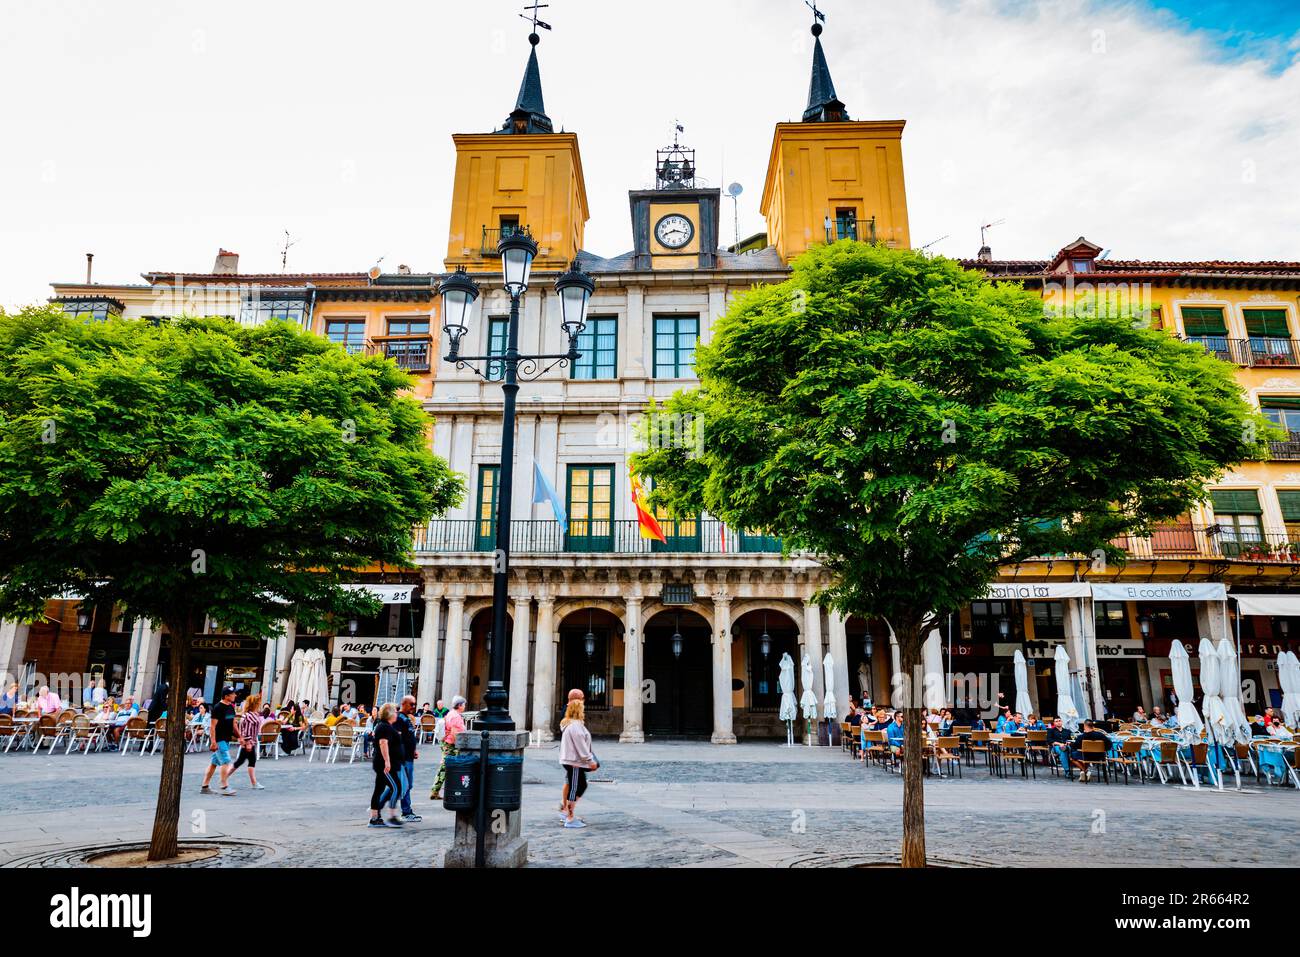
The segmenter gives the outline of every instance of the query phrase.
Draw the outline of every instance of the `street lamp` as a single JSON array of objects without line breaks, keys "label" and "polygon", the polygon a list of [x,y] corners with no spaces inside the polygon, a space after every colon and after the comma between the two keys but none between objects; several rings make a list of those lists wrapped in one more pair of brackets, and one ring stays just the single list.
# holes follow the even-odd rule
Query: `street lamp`
[{"label": "street lamp", "polygon": [[353,618],[348,621],[348,630],[350,635],[354,636],[358,633],[359,624],[357,619]]},{"label": "street lamp", "polygon": [[592,614],[589,609],[589,627],[584,639],[584,650],[589,661],[593,658],[596,648],[596,639],[592,625]]},{"label": "street lamp", "polygon": [[1009,636],[1010,628],[1010,621],[1005,617],[998,620],[998,630],[1001,637],[1005,639]]},{"label": "street lamp", "polygon": [[1151,621],[1150,617],[1146,615],[1139,616],[1139,623],[1140,631],[1143,637],[1149,636],[1151,628]]},{"label": "street lamp", "polygon": [[762,656],[765,661],[769,656],[771,649],[771,637],[767,630],[766,611],[764,614],[764,628],[759,640],[760,650]]},{"label": "street lamp", "polygon": [[[502,438],[498,474],[499,492],[496,505],[493,574],[492,637],[484,714],[475,724],[488,731],[508,731],[516,729],[508,709],[508,694],[505,688],[506,664],[505,654],[511,530],[516,402],[519,380],[532,381],[558,365],[574,363],[578,359],[577,340],[585,328],[587,303],[595,287],[593,280],[579,269],[576,263],[556,280],[554,288],[560,299],[563,329],[568,339],[568,351],[561,354],[521,355],[518,348],[520,301],[529,288],[532,264],[539,247],[523,226],[502,236],[496,248],[501,258],[503,282],[511,301],[505,353],[487,356],[460,356],[460,341],[467,332],[470,306],[478,296],[478,285],[461,267],[440,282],[444,328],[450,343],[445,360],[461,368],[469,368],[486,381],[491,381],[472,363],[489,361],[495,379],[499,373],[503,395]],[[549,360],[551,364],[539,369],[540,362]]]},{"label": "street lamp", "polygon": [[80,608],[77,613],[77,630],[83,632],[88,630],[92,621],[92,616],[89,610],[84,608]]},{"label": "street lamp", "polygon": [[680,614],[677,617],[674,633],[671,637],[671,649],[675,658],[679,659],[682,653],[683,645],[683,639],[680,633]]}]

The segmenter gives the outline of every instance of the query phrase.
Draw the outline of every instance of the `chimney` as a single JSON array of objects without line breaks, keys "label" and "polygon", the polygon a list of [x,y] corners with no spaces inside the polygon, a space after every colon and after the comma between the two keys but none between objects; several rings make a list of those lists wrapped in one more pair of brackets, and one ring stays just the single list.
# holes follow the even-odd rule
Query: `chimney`
[{"label": "chimney", "polygon": [[407,276],[411,275],[411,269],[409,265],[405,264],[400,264],[397,271],[399,275]]},{"label": "chimney", "polygon": [[86,256],[86,284],[88,285],[92,284],[92,268],[94,253],[89,252],[85,254]]},{"label": "chimney", "polygon": [[239,257],[236,253],[220,248],[216,257],[212,271],[214,275],[237,275],[239,270]]},{"label": "chimney", "polygon": [[992,261],[991,247],[984,245],[979,250],[977,256],[978,261],[987,263]]}]

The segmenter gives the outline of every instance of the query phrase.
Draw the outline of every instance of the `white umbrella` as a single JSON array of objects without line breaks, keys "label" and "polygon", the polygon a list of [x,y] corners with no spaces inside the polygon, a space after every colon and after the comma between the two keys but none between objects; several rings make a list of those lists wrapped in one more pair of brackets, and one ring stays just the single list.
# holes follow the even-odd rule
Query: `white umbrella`
[{"label": "white umbrella", "polygon": [[1175,714],[1179,728],[1187,733],[1199,733],[1203,724],[1193,702],[1193,684],[1189,657],[1180,640],[1172,640],[1169,653],[1176,706]]},{"label": "white umbrella", "polygon": [[800,699],[800,703],[805,718],[810,720],[817,719],[817,701],[813,684],[814,680],[813,665],[811,658],[806,651],[802,656],[801,671],[802,684],[804,689]]},{"label": "white umbrella", "polygon": [[1079,712],[1075,704],[1071,691],[1071,679],[1068,654],[1061,643],[1056,648],[1054,655],[1054,666],[1056,674],[1057,692],[1057,714],[1062,720],[1065,727],[1072,732],[1079,728]]},{"label": "white umbrella", "polygon": [[1279,680],[1283,691],[1282,710],[1285,724],[1293,730],[1300,729],[1300,660],[1293,651],[1279,652],[1278,661]]},{"label": "white umbrella", "polygon": [[1231,742],[1234,738],[1228,728],[1228,717],[1221,697],[1222,685],[1222,670],[1218,651],[1214,643],[1207,638],[1203,638],[1198,647],[1201,667],[1199,675],[1202,694],[1202,713],[1210,740],[1222,744]]},{"label": "white umbrella", "polygon": [[1222,698],[1227,718],[1227,728],[1233,740],[1239,743],[1249,743],[1252,737],[1251,729],[1240,698],[1241,683],[1239,662],[1232,642],[1224,639],[1219,648],[1221,667]]},{"label": "white umbrella", "polygon": [[945,679],[941,651],[941,639],[939,629],[932,629],[923,646],[924,684],[922,691],[922,701],[925,708],[940,710],[945,707]]},{"label": "white umbrella", "polygon": [[823,702],[823,713],[826,718],[834,720],[839,717],[839,709],[834,690],[834,662],[831,653],[827,652],[824,657],[823,662],[825,692]]},{"label": "white umbrella", "polygon": [[304,668],[305,651],[299,647],[293,654],[288,674],[282,695],[281,704],[299,700]]},{"label": "white umbrella", "polygon": [[1017,648],[1014,653],[1014,675],[1017,688],[1015,710],[1023,715],[1029,715],[1034,711],[1028,691],[1028,676],[1026,660],[1021,650]]},{"label": "white umbrella", "polygon": [[781,694],[779,713],[779,719],[783,721],[791,721],[797,718],[797,702],[794,694],[796,686],[793,659],[786,651],[782,656],[778,681]]},{"label": "white umbrella", "polygon": [[309,674],[310,682],[306,690],[306,695],[315,708],[327,708],[330,701],[330,694],[325,655],[322,649],[310,649],[306,657],[311,667]]}]

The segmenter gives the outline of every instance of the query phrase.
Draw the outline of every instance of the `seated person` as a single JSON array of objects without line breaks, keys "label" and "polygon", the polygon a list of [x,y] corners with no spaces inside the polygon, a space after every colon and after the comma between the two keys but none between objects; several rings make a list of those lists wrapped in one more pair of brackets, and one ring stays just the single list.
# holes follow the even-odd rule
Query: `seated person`
[{"label": "seated person", "polygon": [[904,712],[900,710],[895,712],[894,719],[886,729],[886,733],[888,744],[895,754],[901,754],[905,736],[904,727]]},{"label": "seated person", "polygon": [[1039,718],[1032,713],[1027,716],[1027,720],[1024,726],[1024,730],[1042,731],[1047,729],[1047,725]]},{"label": "seated person", "polygon": [[1294,734],[1283,725],[1280,717],[1275,714],[1268,728],[1268,735],[1273,738],[1283,740],[1293,740]]},{"label": "seated person", "polygon": [[1263,715],[1252,715],[1249,720],[1251,731],[1253,737],[1265,737],[1270,736],[1270,729],[1268,724]]},{"label": "seated person", "polygon": [[326,717],[325,722],[326,726],[332,728],[342,719],[341,711],[339,706],[336,705],[331,708],[329,715]]},{"label": "seated person", "polygon": [[1024,722],[1023,715],[1018,712],[1013,715],[1009,716],[1002,729],[1002,733],[1009,735],[1021,735],[1024,731]]},{"label": "seated person", "polygon": [[976,714],[970,726],[972,731],[987,731],[987,726],[982,717],[978,714]]},{"label": "seated person", "polygon": [[1148,723],[1149,719],[1145,711],[1141,705],[1138,705],[1132,717],[1132,722],[1136,724],[1144,724]]},{"label": "seated person", "polygon": [[995,727],[995,733],[1002,734],[1006,733],[1006,726],[1013,719],[1009,708],[1004,708],[998,715]]},{"label": "seated person", "polygon": [[1091,718],[1083,721],[1082,730],[1071,743],[1070,758],[1070,765],[1081,772],[1080,782],[1087,782],[1089,774],[1090,767],[1083,759],[1082,744],[1086,741],[1097,741],[1104,742],[1108,750],[1111,743],[1108,735],[1097,728]]}]

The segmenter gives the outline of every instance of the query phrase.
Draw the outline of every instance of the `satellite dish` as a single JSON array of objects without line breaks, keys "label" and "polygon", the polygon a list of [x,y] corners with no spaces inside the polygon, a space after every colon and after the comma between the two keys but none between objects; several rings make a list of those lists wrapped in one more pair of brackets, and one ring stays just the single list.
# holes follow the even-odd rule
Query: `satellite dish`
[{"label": "satellite dish", "polygon": [[742,185],[737,182],[733,182],[727,187],[727,191],[730,196],[734,198],[739,196],[743,191]]},{"label": "satellite dish", "polygon": [[378,264],[372,266],[368,272],[368,275],[371,281],[377,280],[381,274],[381,270]]}]

